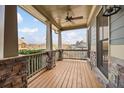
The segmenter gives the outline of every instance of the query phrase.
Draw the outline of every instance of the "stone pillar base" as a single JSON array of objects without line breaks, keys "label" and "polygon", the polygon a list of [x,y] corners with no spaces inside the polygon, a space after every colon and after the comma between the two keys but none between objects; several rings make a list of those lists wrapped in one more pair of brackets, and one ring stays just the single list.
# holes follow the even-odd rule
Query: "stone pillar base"
[{"label": "stone pillar base", "polygon": [[59,50],[59,57],[58,61],[62,61],[63,59],[63,50]]},{"label": "stone pillar base", "polygon": [[52,51],[48,51],[50,52],[47,52],[47,57],[48,55],[47,60],[47,69],[49,70],[55,67],[56,66],[55,61],[55,56],[53,52]]}]

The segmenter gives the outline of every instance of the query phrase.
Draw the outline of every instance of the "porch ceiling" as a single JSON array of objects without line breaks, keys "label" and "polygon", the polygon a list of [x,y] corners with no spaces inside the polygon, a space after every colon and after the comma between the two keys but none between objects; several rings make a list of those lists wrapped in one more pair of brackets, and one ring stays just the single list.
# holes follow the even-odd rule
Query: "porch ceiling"
[{"label": "porch ceiling", "polygon": [[[54,26],[54,30],[69,30],[74,29],[83,28],[87,27],[87,23],[90,16],[91,11],[93,6],[89,5],[34,5],[32,6],[20,6],[22,7],[36,17],[44,22],[48,21],[47,20],[51,22]],[[69,12],[69,14],[73,17],[83,16],[83,19],[73,20],[73,22],[66,22],[65,17],[66,19],[67,13],[68,10]],[[39,18],[38,14],[42,15]]]}]

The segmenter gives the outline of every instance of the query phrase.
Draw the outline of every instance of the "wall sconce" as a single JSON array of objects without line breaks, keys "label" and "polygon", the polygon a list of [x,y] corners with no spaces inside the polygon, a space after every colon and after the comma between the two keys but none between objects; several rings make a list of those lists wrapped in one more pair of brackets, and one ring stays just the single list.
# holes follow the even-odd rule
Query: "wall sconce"
[{"label": "wall sconce", "polygon": [[122,8],[118,5],[104,5],[103,8],[103,16],[110,16],[116,14],[118,12],[120,12],[118,11]]}]

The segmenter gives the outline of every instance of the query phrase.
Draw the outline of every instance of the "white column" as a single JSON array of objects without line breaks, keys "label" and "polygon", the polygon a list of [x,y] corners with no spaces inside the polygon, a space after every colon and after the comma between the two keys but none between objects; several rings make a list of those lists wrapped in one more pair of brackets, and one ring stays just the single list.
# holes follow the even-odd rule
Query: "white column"
[{"label": "white column", "polygon": [[18,40],[17,25],[17,13],[16,6],[12,5],[10,6],[8,5],[4,6],[6,5],[1,5],[0,8],[0,58],[4,58],[9,57],[18,56]]},{"label": "white column", "polygon": [[53,49],[52,44],[52,24],[49,22],[47,22],[47,27],[46,40],[46,46],[47,50],[52,50]]},{"label": "white column", "polygon": [[62,40],[61,31],[59,31],[58,34],[58,49],[62,49]]}]

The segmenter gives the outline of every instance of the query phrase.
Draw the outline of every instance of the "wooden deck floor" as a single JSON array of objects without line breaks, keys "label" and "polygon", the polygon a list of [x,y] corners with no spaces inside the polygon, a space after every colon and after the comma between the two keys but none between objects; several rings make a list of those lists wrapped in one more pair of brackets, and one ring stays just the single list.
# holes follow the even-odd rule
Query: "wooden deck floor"
[{"label": "wooden deck floor", "polygon": [[29,86],[27,87],[32,88],[93,88],[102,87],[102,85],[96,80],[95,75],[91,70],[87,62],[86,61],[74,60],[63,60],[65,61],[61,61],[57,62],[57,66],[53,69],[45,72],[41,74],[27,85]]}]

